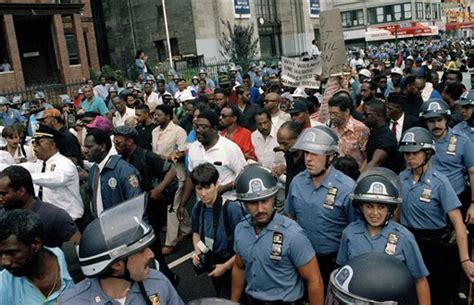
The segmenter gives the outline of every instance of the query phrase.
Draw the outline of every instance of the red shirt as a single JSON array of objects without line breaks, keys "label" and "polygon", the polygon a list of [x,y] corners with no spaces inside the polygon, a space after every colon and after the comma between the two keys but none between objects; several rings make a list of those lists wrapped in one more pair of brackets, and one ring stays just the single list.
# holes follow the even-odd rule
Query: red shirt
[{"label": "red shirt", "polygon": [[[251,159],[256,161],[257,159],[255,153],[254,148],[251,141],[251,131],[243,127],[239,126],[237,129],[230,138],[230,140],[237,144],[240,148],[244,155],[246,159]],[[226,135],[228,130],[225,130],[221,131],[221,136],[223,136],[227,137]]]}]

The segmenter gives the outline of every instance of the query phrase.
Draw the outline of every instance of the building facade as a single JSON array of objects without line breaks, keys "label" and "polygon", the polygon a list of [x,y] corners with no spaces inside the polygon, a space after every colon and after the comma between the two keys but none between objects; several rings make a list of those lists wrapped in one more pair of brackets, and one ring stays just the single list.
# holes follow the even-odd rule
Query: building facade
[{"label": "building facade", "polygon": [[[226,30],[224,22],[228,21],[232,24],[254,25],[254,38],[258,38],[258,51],[261,58],[277,57],[283,55],[298,55],[308,50],[312,41],[318,34],[319,19],[315,11],[331,8],[331,1],[321,0],[166,0],[165,4],[172,56],[191,55],[202,56],[206,61],[221,60],[219,39]],[[136,50],[144,50],[152,63],[167,62],[168,53],[162,1],[150,0],[92,0],[93,9],[99,41],[104,42],[100,49],[101,62],[123,69],[131,68]]]},{"label": "building facade", "polygon": [[[378,41],[367,35],[372,29],[391,28],[403,26],[414,28],[413,31],[417,30],[413,27],[433,27],[433,34],[436,30],[444,30],[442,19],[442,5],[441,0],[413,0],[391,1],[369,0],[334,0],[334,7],[340,9],[344,36],[347,44],[364,44],[366,40],[373,41]],[[394,39],[393,36],[388,39]]]},{"label": "building facade", "polygon": [[0,72],[0,90],[11,89],[23,89],[33,85],[53,83],[69,83],[89,77],[89,67],[99,71],[99,63],[96,45],[96,40],[89,0],[44,0],[16,1],[0,0],[0,58],[3,63],[7,63],[11,68]]}]

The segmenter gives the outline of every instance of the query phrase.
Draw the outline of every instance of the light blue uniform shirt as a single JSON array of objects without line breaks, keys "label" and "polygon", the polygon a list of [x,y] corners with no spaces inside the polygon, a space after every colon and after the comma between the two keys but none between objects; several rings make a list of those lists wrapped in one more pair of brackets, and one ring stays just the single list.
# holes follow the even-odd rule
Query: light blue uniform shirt
[{"label": "light blue uniform shirt", "polygon": [[435,169],[443,174],[447,176],[457,195],[463,192],[466,186],[466,177],[468,169],[474,166],[474,143],[470,141],[464,133],[457,130],[449,129],[447,135],[441,139],[435,141],[436,154],[431,158],[433,159],[432,164]]},{"label": "light blue uniform shirt", "polygon": [[411,170],[407,169],[400,173],[399,177],[401,181],[403,201],[400,206],[401,214],[401,224],[408,228],[421,230],[437,230],[445,228],[447,224],[447,213],[462,206],[447,177],[441,173],[437,171],[436,172],[431,165],[421,178],[419,182],[414,182]]},{"label": "light blue uniform shirt", "polygon": [[[241,257],[245,267],[245,275],[247,284],[245,292],[254,298],[263,301],[277,301],[292,302],[302,298],[304,291],[304,285],[303,280],[299,274],[297,269],[308,263],[315,255],[314,251],[302,228],[295,221],[276,213],[273,218],[262,230],[257,236],[254,226],[249,223],[249,216],[238,224],[235,231],[234,251]],[[273,240],[275,233],[281,233],[283,237],[281,252],[281,260],[271,259]]]},{"label": "light blue uniform shirt", "polygon": [[92,102],[90,102],[86,99],[85,98],[82,102],[81,100],[80,106],[84,111],[85,112],[93,112],[100,113],[101,116],[105,116],[109,111],[104,101],[100,98],[96,96],[94,96],[92,100]]},{"label": "light blue uniform shirt", "polygon": [[466,121],[462,121],[453,127],[453,130],[461,131],[462,132],[469,138],[472,143],[474,143],[474,128],[468,125]]},{"label": "light blue uniform shirt", "polygon": [[74,283],[67,269],[67,265],[62,251],[58,248],[51,248],[43,247],[47,250],[54,254],[57,258],[59,264],[61,277],[61,285],[60,289],[51,294],[47,299],[45,295],[42,294],[26,276],[18,277],[12,275],[6,270],[0,271],[0,305],[14,305],[18,304],[33,305],[41,305],[46,304],[51,305],[55,305],[60,294],[70,288],[74,287]]},{"label": "light blue uniform shirt", "polygon": [[[412,233],[401,225],[391,220],[384,226],[379,235],[372,237],[370,236],[365,222],[361,220],[349,224],[343,232],[340,246],[336,262],[339,265],[345,265],[349,260],[366,253],[386,253],[394,256],[406,265],[414,278],[418,279],[427,276],[429,273],[424,263],[420,250]],[[389,237],[393,238],[391,239],[392,244],[394,235],[397,239],[394,247],[388,244]]]},{"label": "light blue uniform shirt", "polygon": [[[284,209],[291,217],[295,217],[297,222],[305,231],[317,254],[328,254],[338,252],[340,240],[343,231],[348,224],[358,219],[358,217],[350,201],[349,195],[355,183],[352,179],[333,167],[329,167],[329,173],[318,188],[314,188],[311,177],[307,170],[304,171],[295,176],[290,185],[287,198]],[[332,197],[328,193],[331,188],[337,189],[333,204],[326,204],[326,200],[332,200],[327,196]]]},{"label": "light blue uniform shirt", "polygon": [[20,111],[16,110],[18,109],[9,108],[8,112],[5,112],[1,113],[3,121],[3,126],[6,127],[12,125],[16,123],[21,123],[25,121],[26,119],[25,117],[21,115]]},{"label": "light blue uniform shirt", "polygon": [[[78,283],[74,288],[67,291],[62,294],[59,299],[61,304],[80,305],[120,305],[121,303],[111,298],[104,293],[100,286],[99,278],[88,278]],[[158,296],[161,304],[172,305],[184,305],[184,303],[177,293],[175,289],[168,280],[161,272],[151,269],[149,277],[143,282],[147,296]],[[126,296],[125,305],[146,305],[145,301],[136,282],[134,282],[131,287]]]}]

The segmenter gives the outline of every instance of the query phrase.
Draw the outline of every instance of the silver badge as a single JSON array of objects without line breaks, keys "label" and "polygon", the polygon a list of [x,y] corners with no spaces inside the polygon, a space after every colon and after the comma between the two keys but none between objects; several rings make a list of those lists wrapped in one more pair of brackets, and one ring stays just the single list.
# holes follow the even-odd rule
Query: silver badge
[{"label": "silver badge", "polygon": [[113,177],[108,180],[108,184],[110,188],[115,189],[117,186],[117,180]]}]

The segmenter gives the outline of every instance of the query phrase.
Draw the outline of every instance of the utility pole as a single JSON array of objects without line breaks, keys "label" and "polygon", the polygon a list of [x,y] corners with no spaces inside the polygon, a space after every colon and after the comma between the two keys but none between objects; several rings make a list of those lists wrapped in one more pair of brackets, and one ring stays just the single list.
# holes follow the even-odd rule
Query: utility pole
[{"label": "utility pole", "polygon": [[169,32],[168,27],[167,16],[166,9],[165,0],[162,0],[163,13],[164,17],[164,21],[166,37],[167,41],[168,53],[169,58],[170,68],[174,69],[172,56],[172,52],[170,42]]}]

